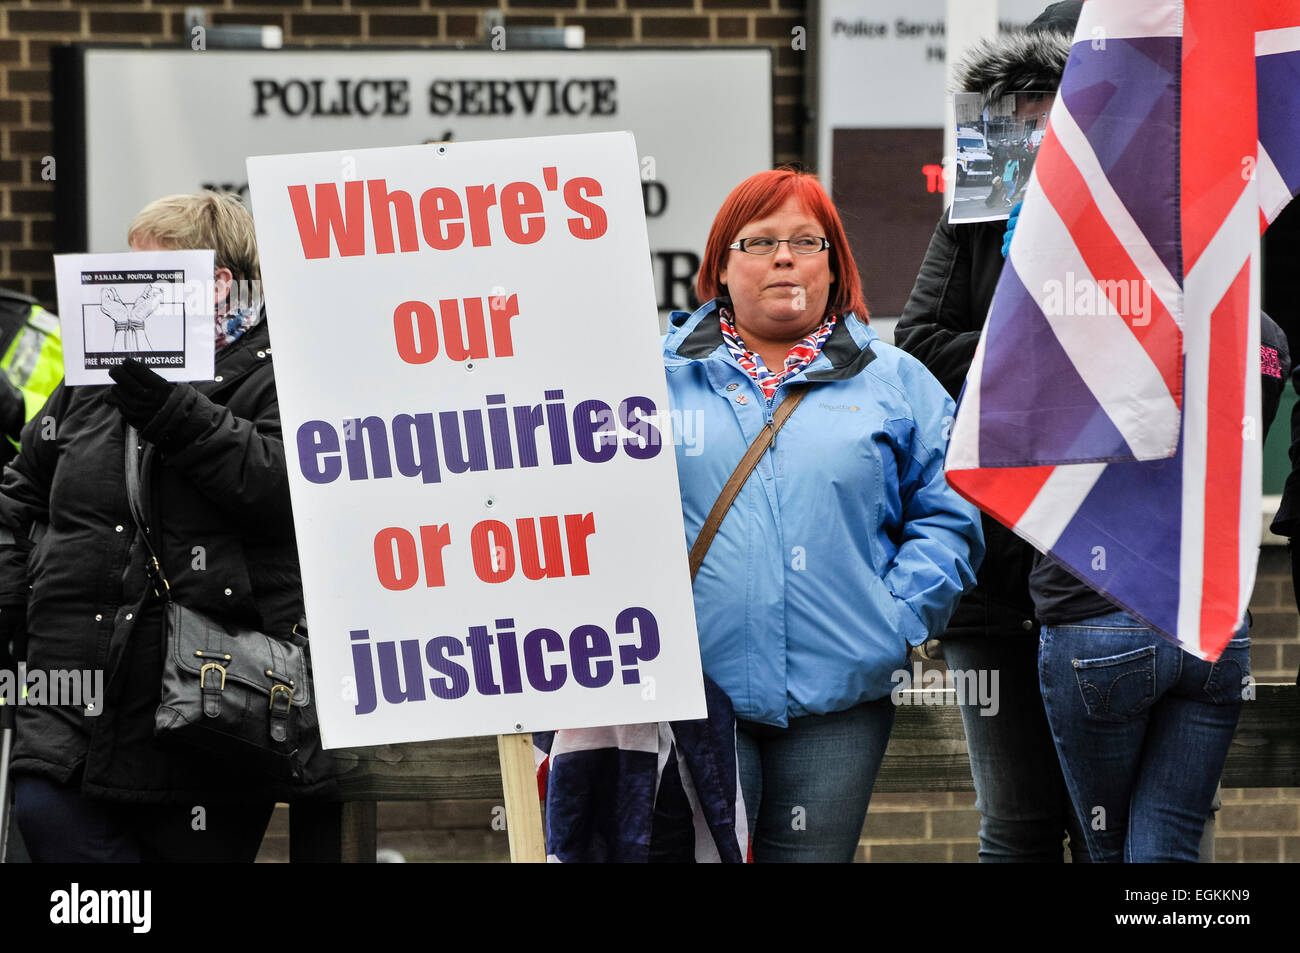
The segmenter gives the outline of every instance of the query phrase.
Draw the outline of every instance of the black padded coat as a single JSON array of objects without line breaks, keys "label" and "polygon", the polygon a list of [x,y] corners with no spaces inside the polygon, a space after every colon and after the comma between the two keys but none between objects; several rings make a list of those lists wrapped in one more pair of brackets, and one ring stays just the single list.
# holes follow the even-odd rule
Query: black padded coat
[{"label": "black padded coat", "polygon": [[[920,360],[955,399],[961,392],[1004,261],[1001,250],[1006,225],[1003,221],[957,225],[948,224],[945,214],[935,229],[912,291],[894,333],[895,344]],[[981,515],[987,554],[977,573],[977,586],[962,598],[948,624],[947,637],[1035,631],[1037,625],[1027,582],[1036,551],[999,522]]]},{"label": "black padded coat", "polygon": [[[28,604],[28,670],[103,669],[102,711],[45,705],[20,707],[12,769],[65,784],[74,783],[88,796],[127,801],[204,803],[265,800],[318,792],[330,783],[292,789],[222,767],[200,753],[161,748],[152,737],[160,690],[163,641],[161,608],[147,582],[144,547],[128,507],[124,478],[125,424],[118,410],[105,400],[106,386],[59,387],[23,432],[22,449],[0,480],[0,520],[10,541],[0,547],[0,605]],[[240,622],[271,634],[288,633],[303,614],[301,587],[268,331],[264,321],[217,354],[215,381],[178,385],[142,433],[143,496],[153,540],[176,600],[203,613]]]}]

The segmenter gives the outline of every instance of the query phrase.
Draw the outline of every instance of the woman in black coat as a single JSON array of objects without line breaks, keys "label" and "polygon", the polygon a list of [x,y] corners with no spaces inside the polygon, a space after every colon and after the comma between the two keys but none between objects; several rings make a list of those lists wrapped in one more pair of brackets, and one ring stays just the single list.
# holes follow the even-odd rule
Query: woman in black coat
[{"label": "woman in black coat", "polygon": [[235,197],[208,193],[160,199],[139,213],[128,234],[132,249],[215,248],[217,315],[215,377],[211,382],[173,384],[135,362],[112,370],[115,386],[59,387],[23,432],[22,448],[0,483],[0,613],[11,630],[25,610],[28,674],[70,670],[102,675],[102,698],[83,695],[79,705],[43,704],[20,707],[13,761],[17,821],[36,860],[247,860],[254,858],[276,800],[321,789],[273,784],[246,769],[195,751],[164,748],[154,738],[154,715],[159,704],[164,637],[161,602],[154,596],[145,567],[146,549],[128,505],[125,481],[126,425],[137,428],[146,523],[176,601],[210,616],[287,638],[303,612],[300,580],[268,331],[260,305],[235,289],[255,288],[259,278],[252,220]]}]

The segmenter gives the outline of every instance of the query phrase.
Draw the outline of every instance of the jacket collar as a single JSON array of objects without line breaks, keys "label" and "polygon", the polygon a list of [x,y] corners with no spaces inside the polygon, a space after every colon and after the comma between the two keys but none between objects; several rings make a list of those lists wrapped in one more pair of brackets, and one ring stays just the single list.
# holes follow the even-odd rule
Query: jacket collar
[{"label": "jacket collar", "polygon": [[713,299],[687,318],[669,338],[670,345],[674,338],[678,339],[674,350],[677,356],[693,360],[704,359],[710,356],[718,348],[724,346],[720,323],[717,313],[718,308],[725,303],[725,299]]},{"label": "jacket collar", "polygon": [[222,379],[194,384],[201,393],[210,394],[228,387],[251,372],[257,367],[271,362],[270,341],[266,315],[264,311],[261,320],[232,343],[216,353],[215,372]]},{"label": "jacket collar", "polygon": [[[817,359],[804,372],[804,377],[811,381],[830,381],[847,379],[855,376],[877,357],[870,345],[879,338],[850,311],[836,325]],[[683,312],[675,312],[669,321],[674,327],[665,342],[665,355],[688,360],[705,360],[721,348],[725,348],[717,312],[718,307],[726,303],[726,299],[714,299],[700,307],[695,313],[682,319]]]},{"label": "jacket collar", "polygon": [[[877,357],[870,345],[878,338],[869,327],[861,324],[853,313],[849,312],[842,321],[837,321],[834,329],[822,348],[821,356],[829,361],[830,367],[815,369],[819,361],[814,361],[804,375],[809,381],[829,381],[849,379],[855,376]],[[856,339],[852,325],[856,325],[862,336],[861,343]]]}]

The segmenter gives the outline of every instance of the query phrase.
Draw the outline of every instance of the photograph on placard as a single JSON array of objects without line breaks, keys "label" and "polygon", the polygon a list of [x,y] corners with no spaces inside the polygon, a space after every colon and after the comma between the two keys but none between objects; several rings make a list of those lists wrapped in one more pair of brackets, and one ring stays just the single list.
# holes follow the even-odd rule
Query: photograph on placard
[{"label": "photograph on placard", "polygon": [[978,92],[955,93],[948,121],[956,129],[956,148],[952,171],[954,193],[948,219],[952,224],[1006,220],[1013,206],[1023,198],[1038,151],[1045,135],[1048,115],[1054,95],[1051,91],[1024,91],[1008,94],[986,105]]}]

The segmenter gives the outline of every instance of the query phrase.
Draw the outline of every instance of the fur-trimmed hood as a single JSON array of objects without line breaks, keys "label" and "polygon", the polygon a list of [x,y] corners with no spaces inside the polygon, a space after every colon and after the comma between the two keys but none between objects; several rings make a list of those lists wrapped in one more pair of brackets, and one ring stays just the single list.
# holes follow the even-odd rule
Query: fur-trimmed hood
[{"label": "fur-trimmed hood", "polygon": [[1055,91],[1059,86],[1071,47],[1071,35],[1054,31],[1032,31],[1005,35],[993,40],[984,40],[971,49],[955,68],[952,83],[953,92],[979,92],[986,103],[993,102],[1009,92],[1032,90]]}]

